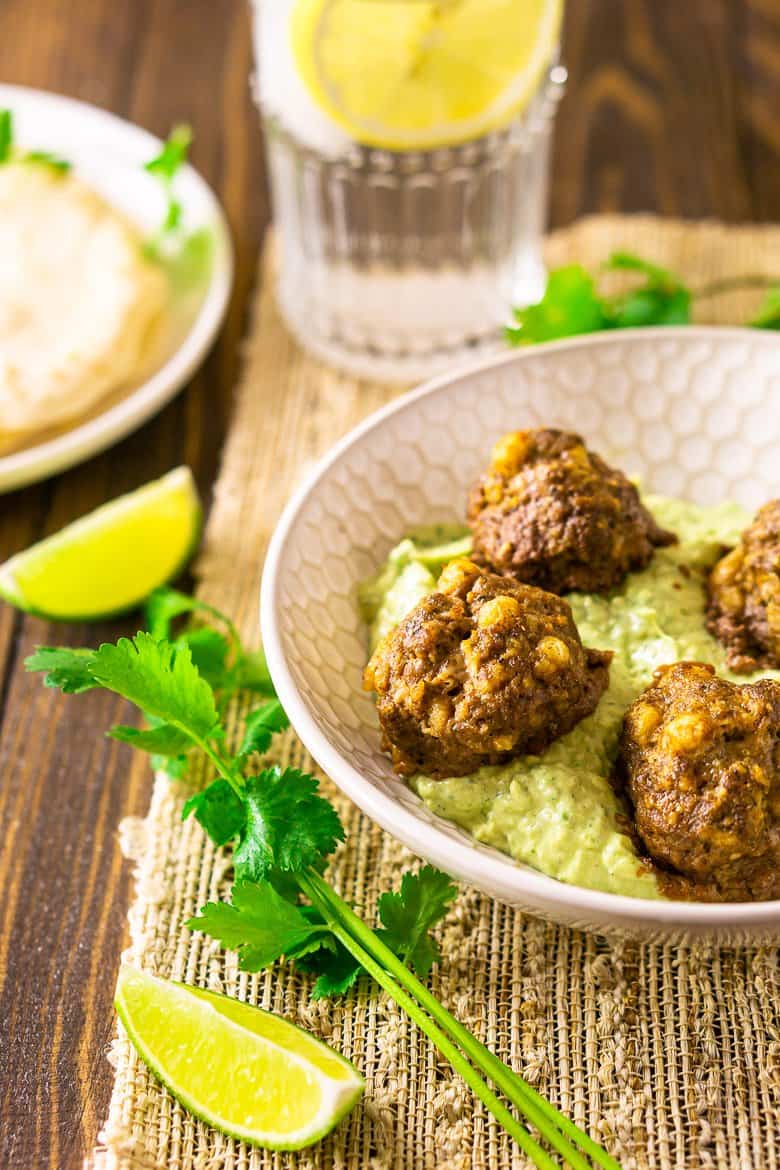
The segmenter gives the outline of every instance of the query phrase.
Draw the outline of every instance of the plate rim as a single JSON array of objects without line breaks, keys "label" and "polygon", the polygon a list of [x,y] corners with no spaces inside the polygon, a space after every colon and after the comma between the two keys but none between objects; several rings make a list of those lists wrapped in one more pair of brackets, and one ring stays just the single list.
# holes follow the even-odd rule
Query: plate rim
[{"label": "plate rim", "polygon": [[[599,918],[608,930],[618,924],[641,925],[645,932],[652,928],[707,930],[767,926],[780,921],[780,899],[761,902],[708,903],[687,901],[655,901],[570,885],[524,866],[495,848],[488,853],[471,851],[467,843],[451,836],[434,821],[426,821],[365,781],[360,772],[331,745],[309,713],[286,664],[276,614],[281,560],[299,512],[321,479],[352,445],[388,418],[479,373],[522,362],[542,351],[562,351],[655,337],[660,340],[707,339],[755,340],[759,331],[741,326],[686,325],[636,328],[576,336],[502,354],[463,365],[426,382],[375,411],[334,444],[309,471],[284,508],[269,543],[260,587],[260,628],[269,671],[278,696],[303,744],[334,783],[377,824],[420,856],[418,846],[421,830],[425,833],[425,856],[448,872],[455,854],[458,874],[481,890],[486,882],[503,893],[489,895],[517,904],[529,896],[538,908],[557,908],[571,920],[574,913],[581,915],[583,924]],[[763,335],[768,346],[776,345],[780,356],[780,336]],[[598,931],[590,925],[583,928]]]},{"label": "plate rim", "polygon": [[[198,312],[180,344],[159,367],[133,391],[94,416],[44,441],[0,457],[0,495],[41,481],[78,464],[107,449],[139,428],[161,410],[180,392],[208,354],[226,315],[234,281],[235,264],[234,249],[225,212],[211,184],[188,162],[182,171],[199,192],[207,206],[215,241],[212,275]],[[2,83],[0,87],[0,104],[29,101],[69,108],[74,115],[85,115],[103,122],[116,134],[130,135],[140,142],[144,139],[150,152],[162,148],[162,140],[143,127],[99,106],[62,94],[33,87]]]}]

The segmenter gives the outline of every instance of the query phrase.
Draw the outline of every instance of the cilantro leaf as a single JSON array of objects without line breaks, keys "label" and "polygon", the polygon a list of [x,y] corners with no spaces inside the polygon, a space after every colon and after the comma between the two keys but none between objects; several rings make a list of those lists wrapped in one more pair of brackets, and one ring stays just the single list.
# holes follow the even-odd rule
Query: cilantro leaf
[{"label": "cilantro leaf", "polygon": [[192,140],[192,131],[188,125],[180,124],[173,128],[160,153],[145,164],[145,170],[160,181],[166,198],[166,210],[161,224],[155,236],[147,245],[147,252],[154,257],[160,258],[160,246],[163,241],[177,232],[182,223],[182,207],[180,201],[174,196],[173,185],[176,176],[181,167],[185,163]]},{"label": "cilantro leaf", "polygon": [[513,344],[535,343],[599,330],[654,325],[688,324],[691,317],[691,291],[670,271],[630,253],[618,251],[612,254],[602,267],[603,271],[633,273],[644,278],[643,282],[615,296],[602,296],[593,277],[580,265],[570,265],[553,270],[549,275],[544,295],[539,302],[513,311],[517,324],[506,330],[507,339]]},{"label": "cilantro leaf", "polygon": [[144,168],[147,172],[156,176],[168,183],[172,181],[185,161],[192,141],[192,131],[190,126],[182,123],[174,126],[163,146],[161,152],[147,163]]},{"label": "cilantro leaf", "polygon": [[603,266],[605,270],[619,271],[620,270],[636,272],[647,277],[649,285],[653,287],[676,287],[679,283],[677,279],[670,271],[629,252],[618,250],[613,252]]},{"label": "cilantro leaf", "polygon": [[772,330],[780,330],[780,285],[773,285],[767,292],[757,315],[750,323],[753,327]]},{"label": "cilantro leaf", "polygon": [[[248,652],[243,649],[238,631],[229,618],[213,606],[171,588],[163,587],[154,592],[148,600],[145,609],[146,622],[150,633],[158,639],[164,638],[178,645],[182,641],[189,644],[196,665],[215,691],[225,692],[223,700],[235,691],[242,689],[259,691],[270,696],[275,695],[262,651]],[[208,626],[199,626],[175,636],[173,630],[177,618],[190,614],[200,614],[209,619],[215,619],[225,626],[227,636]]]},{"label": "cilantro leaf", "polygon": [[21,162],[36,165],[42,165],[50,168],[62,176],[71,170],[72,164],[67,160],[50,152],[41,150],[33,150],[23,154],[20,159]]},{"label": "cilantro leaf", "polygon": [[224,779],[219,778],[187,800],[182,810],[183,821],[193,814],[216,845],[221,846],[238,836],[245,824],[246,814],[243,803]]},{"label": "cilantro leaf", "polygon": [[185,753],[177,756],[167,756],[156,754],[151,754],[150,761],[151,766],[155,772],[162,772],[171,779],[183,779],[189,768],[189,758]]},{"label": "cilantro leaf", "polygon": [[[163,772],[171,779],[181,779],[186,773],[190,764],[189,753],[193,746],[191,739],[186,737],[180,754],[171,754],[163,752],[152,752],[150,759],[151,766],[157,772]],[[151,730],[161,727],[170,728],[170,725],[146,712],[145,716]],[[129,741],[135,747],[132,737]],[[171,729],[171,733],[177,729]]]},{"label": "cilantro leaf", "polygon": [[275,690],[268,669],[264,651],[260,647],[257,651],[243,653],[236,665],[237,684],[240,689],[244,689],[275,697]]},{"label": "cilantro leaf", "polygon": [[7,162],[10,157],[13,144],[13,115],[11,109],[0,109],[0,164]]},{"label": "cilantro leaf", "polygon": [[612,328],[622,328],[681,324],[690,323],[690,295],[687,290],[681,289],[668,293],[648,288],[640,288],[626,295],[614,303],[612,313]]},{"label": "cilantro leaf", "polygon": [[538,303],[514,310],[514,315],[517,325],[507,328],[507,338],[514,344],[536,343],[599,330],[607,326],[602,304],[597,294],[593,279],[581,265],[571,265],[552,271],[549,275],[544,295]]},{"label": "cilantro leaf", "polygon": [[268,749],[274,734],[289,727],[289,721],[278,699],[270,699],[249,713],[245,721],[244,736],[239,751],[240,756],[247,756],[253,753],[264,754]]},{"label": "cilantro leaf", "polygon": [[215,619],[227,628],[230,638],[236,648],[240,648],[240,639],[237,629],[229,618],[214,606],[197,598],[167,586],[163,586],[153,591],[146,602],[144,611],[148,630],[157,640],[176,641],[172,626],[177,618],[195,613],[201,614],[206,618]]},{"label": "cilantro leaf", "polygon": [[174,725],[199,741],[215,735],[220,726],[212,688],[200,675],[193,663],[189,648],[155,640],[149,633],[139,632],[133,640],[122,638],[115,644],[103,643],[95,653],[90,666],[91,675],[97,683],[131,701],[151,716]]},{"label": "cilantro leaf", "polygon": [[25,658],[25,669],[29,672],[45,672],[44,686],[59,689],[68,694],[77,694],[94,688],[99,685],[93,676],[91,670],[95,655],[95,651],[88,649],[73,649],[54,647],[38,647],[33,654]]},{"label": "cilantro leaf", "polygon": [[195,598],[169,587],[160,587],[153,592],[146,601],[145,610],[146,625],[150,634],[157,640],[172,640],[172,626],[175,619],[198,609],[200,603]]},{"label": "cilantro leaf", "polygon": [[[356,982],[363,970],[360,963],[340,942],[336,941],[335,950],[321,948],[313,957],[309,969],[316,972],[318,976],[312,988],[311,997],[315,1000],[338,996],[346,994]],[[307,971],[307,960],[296,957],[296,965]]]},{"label": "cilantro leaf", "polygon": [[67,160],[53,153],[43,150],[33,150],[20,153],[14,153],[14,133],[13,114],[11,109],[0,109],[0,164],[6,163],[13,158],[22,163],[44,165],[49,167],[61,174],[67,173],[71,168],[72,164]]},{"label": "cilantro leaf", "polygon": [[316,976],[311,998],[318,999],[345,994],[352,986],[362,971],[361,965],[335,936],[319,912],[312,906],[296,904],[298,889],[293,883],[289,898],[268,881],[255,882],[237,881],[232,890],[231,903],[207,903],[187,925],[194,930],[203,931],[239,955],[239,965],[243,970],[258,971],[280,958],[292,960],[301,971]]},{"label": "cilantro leaf", "polygon": [[209,626],[197,626],[174,637],[173,626],[177,618],[198,612],[218,620],[226,625],[233,640],[238,644],[238,635],[229,619],[213,607],[193,597],[168,587],[161,587],[153,592],[148,599],[145,608],[146,624],[151,635],[158,640],[165,639],[176,645],[185,643],[189,646],[195,666],[215,690],[234,685],[233,671],[228,667],[227,661],[230,650],[230,641],[225,635]]},{"label": "cilantro leaf", "polygon": [[170,233],[176,230],[180,226],[182,215],[182,208],[180,202],[176,199],[170,198],[168,204],[165,217],[160,228],[162,233]]},{"label": "cilantro leaf", "polygon": [[258,971],[293,951],[310,950],[320,945],[320,936],[328,933],[327,927],[309,922],[300,909],[280,896],[269,882],[238,882],[233,886],[230,903],[207,903],[196,917],[187,923],[190,929],[207,933],[229,949],[237,951],[241,970]]},{"label": "cilantro leaf", "polygon": [[176,645],[185,644],[189,647],[194,664],[203,678],[205,678],[214,689],[220,689],[227,681],[228,670],[227,661],[229,646],[227,638],[222,634],[207,625],[184,632],[176,641]]},{"label": "cilantro leaf", "polygon": [[619,328],[658,325],[685,324],[690,322],[691,293],[689,289],[668,270],[645,260],[633,254],[619,251],[612,254],[604,266],[606,271],[626,271],[644,275],[647,283],[605,302],[605,315],[608,319],[610,327]]},{"label": "cilantro leaf", "polygon": [[344,831],[336,811],[328,801],[318,795],[318,782],[314,777],[293,769],[282,770],[274,766],[247,780],[244,796],[246,804],[247,818],[240,842],[234,853],[234,862],[237,879],[263,880],[274,867],[283,871],[302,871],[309,867],[318,867],[344,837]]},{"label": "cilantro leaf", "polygon": [[403,876],[400,892],[382,894],[378,903],[378,912],[385,929],[378,932],[388,946],[406,963],[410,963],[420,978],[426,978],[433,964],[441,957],[438,945],[428,934],[429,929],[446,914],[457,893],[456,887],[448,876],[432,867],[426,865],[417,874],[407,873]]},{"label": "cilantro leaf", "polygon": [[130,726],[118,725],[111,728],[108,734],[111,738],[128,744],[140,750],[166,757],[170,756],[177,757],[193,746],[192,737],[169,723],[162,723],[157,726],[146,729],[140,729]]}]

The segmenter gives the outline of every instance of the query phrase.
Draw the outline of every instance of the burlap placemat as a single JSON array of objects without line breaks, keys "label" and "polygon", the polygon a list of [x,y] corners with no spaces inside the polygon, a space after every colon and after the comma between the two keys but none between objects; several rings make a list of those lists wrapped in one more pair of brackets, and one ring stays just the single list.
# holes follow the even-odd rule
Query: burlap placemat
[{"label": "burlap placemat", "polygon": [[[615,944],[533,920],[465,888],[440,932],[444,961],[432,976],[433,991],[493,1049],[608,1146],[625,1167],[768,1169],[777,1166],[780,1146],[780,989],[775,949],[737,953]],[[527,1163],[413,1025],[386,998],[365,987],[344,1001],[311,1003],[306,981],[283,968],[252,977],[238,973],[234,958],[181,925],[205,901],[227,892],[225,857],[213,848],[194,820],[181,823],[183,790],[158,777],[147,818],[123,825],[124,846],[137,863],[137,887],[129,918],[131,960],[160,975],[191,981],[259,1003],[313,1030],[351,1058],[368,1078],[365,1100],[321,1146],[295,1156],[253,1151],[193,1120],[151,1077],[122,1034],[110,1054],[117,1074],[109,1114],[93,1164],[101,1170],[280,1170],[284,1167],[358,1170],[454,1170],[521,1167]],[[234,616],[248,639],[256,638],[258,588],[264,547],[283,503],[311,462],[357,421],[389,399],[393,391],[329,372],[294,346],[275,313],[266,263],[253,316],[242,383],[197,573],[201,595]],[[575,261],[595,266],[614,248],[628,248],[684,274],[695,285],[729,274],[780,272],[780,228],[741,228],[663,221],[646,217],[596,217],[554,234],[547,245],[550,264]],[[338,796],[349,839],[332,871],[343,895],[371,916],[378,891],[395,886],[399,866],[410,860],[403,849]],[[701,306],[703,320],[745,321],[757,298],[751,294],[721,298]],[[312,765],[291,733],[282,752],[308,768]]]}]

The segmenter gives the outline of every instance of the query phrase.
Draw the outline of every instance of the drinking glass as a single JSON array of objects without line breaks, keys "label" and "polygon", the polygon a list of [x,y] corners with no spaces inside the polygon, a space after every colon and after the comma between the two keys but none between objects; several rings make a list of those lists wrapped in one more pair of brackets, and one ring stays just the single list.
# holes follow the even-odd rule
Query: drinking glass
[{"label": "drinking glass", "polygon": [[[254,85],[263,123],[278,249],[277,293],[282,316],[300,343],[331,364],[362,376],[401,382],[431,375],[459,360],[498,346],[512,308],[539,298],[546,278],[540,249],[545,223],[551,132],[555,112],[567,77],[555,54],[542,70],[532,98],[507,123],[471,139],[428,149],[386,149],[356,140],[316,103],[296,65],[290,32],[296,0],[253,0],[257,76]],[[416,0],[394,0],[400,6]]]}]

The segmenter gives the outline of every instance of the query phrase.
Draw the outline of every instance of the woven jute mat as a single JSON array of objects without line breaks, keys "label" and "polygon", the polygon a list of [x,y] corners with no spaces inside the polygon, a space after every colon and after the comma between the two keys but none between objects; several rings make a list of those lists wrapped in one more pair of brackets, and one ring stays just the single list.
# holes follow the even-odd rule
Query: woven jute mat
[{"label": "woven jute mat", "polygon": [[[611,943],[534,920],[465,888],[440,931],[444,960],[432,976],[432,989],[479,1037],[609,1148],[625,1167],[769,1169],[780,1160],[780,983],[776,950],[734,952]],[[154,1081],[121,1033],[109,1054],[117,1073],[108,1117],[92,1164],[102,1170],[326,1170],[455,1170],[523,1167],[525,1160],[415,1027],[384,997],[365,985],[343,1001],[311,1003],[307,981],[284,967],[253,977],[238,972],[234,957],[182,925],[203,903],[229,890],[228,859],[211,845],[194,820],[180,821],[185,790],[158,776],[147,818],[122,826],[124,849],[136,862],[137,885],[129,919],[129,960],[157,974],[203,985],[262,1005],[310,1029],[353,1060],[368,1079],[364,1101],[330,1138],[310,1151],[290,1156],[251,1150],[195,1121]],[[270,261],[266,261],[254,310],[241,386],[197,574],[200,595],[234,616],[248,640],[257,639],[258,590],[264,549],[280,509],[308,466],[350,427],[397,392],[330,372],[297,349],[280,322],[270,290]],[[548,262],[598,264],[615,248],[630,249],[682,273],[696,286],[732,274],[780,272],[780,230],[660,221],[651,217],[601,217],[584,221],[549,238]],[[343,815],[348,839],[330,872],[344,896],[372,918],[377,893],[396,886],[399,868],[413,859],[325,783]],[[710,300],[701,319],[723,322],[745,321],[756,305],[755,293]],[[313,766],[291,732],[281,748],[282,758]]]}]

